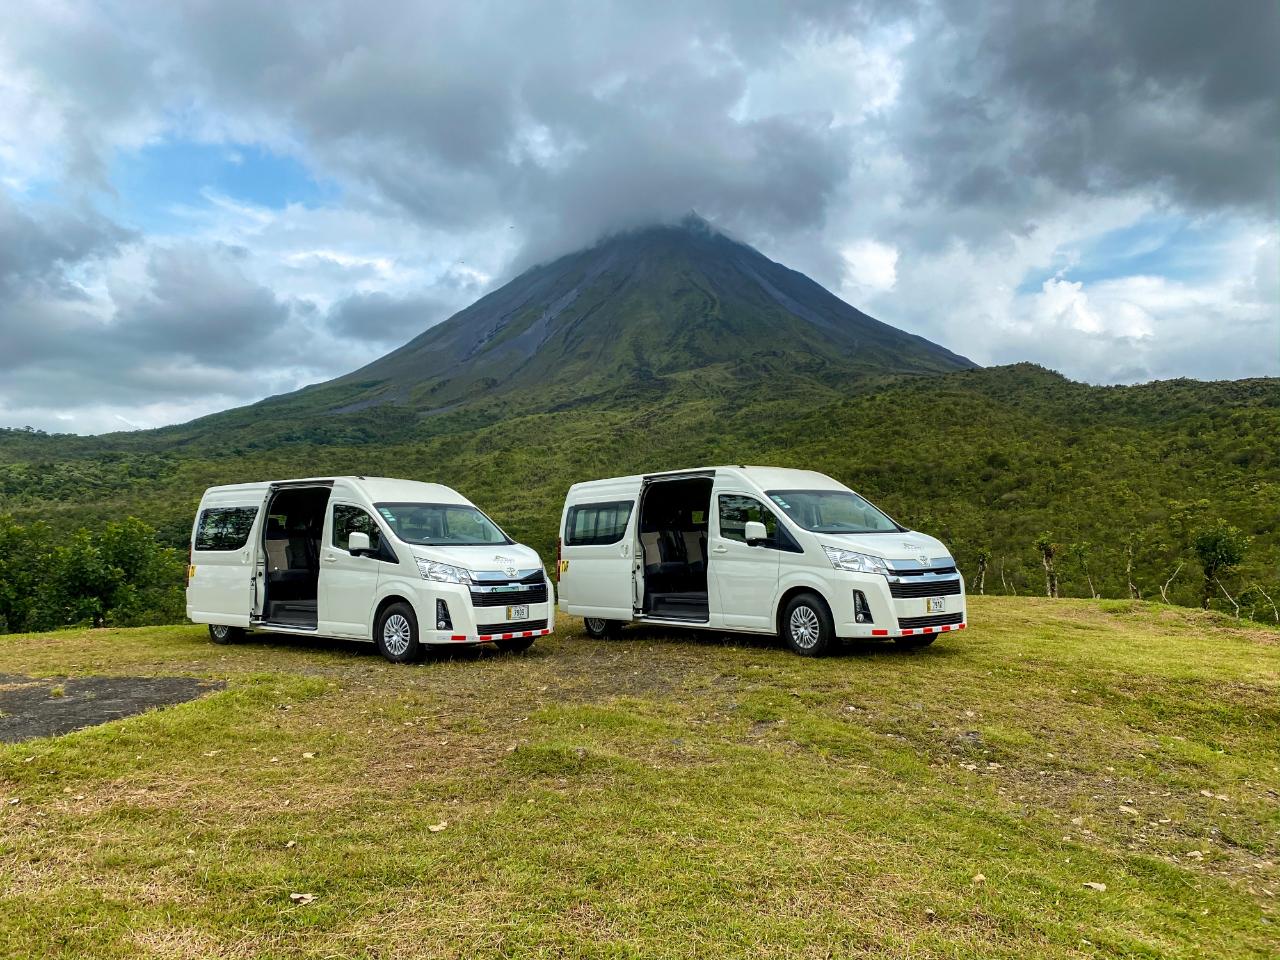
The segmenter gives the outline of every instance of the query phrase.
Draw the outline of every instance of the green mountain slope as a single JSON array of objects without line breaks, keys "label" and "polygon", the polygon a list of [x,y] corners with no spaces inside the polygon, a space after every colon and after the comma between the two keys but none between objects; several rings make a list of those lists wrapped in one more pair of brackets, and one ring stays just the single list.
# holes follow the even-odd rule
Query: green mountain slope
[{"label": "green mountain slope", "polygon": [[980,551],[990,551],[988,592],[1040,592],[1044,578],[1033,540],[1047,531],[1064,547],[1059,565],[1066,594],[1126,596],[1129,565],[1142,595],[1153,598],[1175,570],[1170,599],[1193,604],[1199,587],[1189,544],[1196,530],[1224,517],[1254,539],[1228,587],[1233,593],[1256,583],[1280,601],[1280,381],[1168,382],[1129,387],[1091,387],[1031,365],[978,369],[954,354],[866,317],[803,277],[695,224],[632,234],[535,269],[376,363],[336,381],[166,429],[88,438],[0,431],[0,512],[65,528],[135,513],[158,527],[167,543],[184,544],[199,493],[213,483],[328,473],[382,474],[448,482],[484,506],[515,535],[552,555],[562,495],[571,483],[588,478],[719,462],[762,463],[818,469],[851,484],[903,521],[949,541],[971,580]]}]

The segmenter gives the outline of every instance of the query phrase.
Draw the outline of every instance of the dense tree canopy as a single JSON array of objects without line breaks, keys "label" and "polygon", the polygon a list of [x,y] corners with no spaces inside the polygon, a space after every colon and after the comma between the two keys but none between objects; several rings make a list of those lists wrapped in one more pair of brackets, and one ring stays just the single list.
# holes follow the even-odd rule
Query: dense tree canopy
[{"label": "dense tree canopy", "polygon": [[[1064,596],[1140,597],[1193,605],[1203,602],[1204,575],[1196,537],[1222,522],[1250,541],[1242,556],[1214,573],[1246,615],[1272,620],[1280,592],[1280,381],[1164,382],[1132,387],[1090,387],[1029,364],[925,377],[847,379],[816,360],[807,368],[768,354],[666,377],[623,382],[613,394],[545,405],[476,404],[442,415],[422,415],[402,406],[384,406],[338,415],[307,391],[281,405],[239,410],[165,430],[100,437],[61,437],[16,430],[0,434],[0,509],[69,550],[79,527],[99,530],[132,514],[155,526],[160,543],[185,550],[199,493],[210,484],[333,473],[397,476],[449,483],[477,502],[512,534],[552,556],[564,491],[578,480],[712,463],[755,463],[816,469],[848,483],[902,522],[947,541],[971,582],[984,556],[986,593],[1041,593],[1047,588],[1039,536],[1062,547],[1053,558],[1058,592]],[[1209,603],[1235,612],[1220,590]]]}]

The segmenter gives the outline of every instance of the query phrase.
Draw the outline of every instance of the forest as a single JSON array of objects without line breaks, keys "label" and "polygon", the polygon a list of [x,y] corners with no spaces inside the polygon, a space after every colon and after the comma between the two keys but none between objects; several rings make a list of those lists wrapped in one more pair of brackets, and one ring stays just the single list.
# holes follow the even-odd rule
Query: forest
[{"label": "forest", "polygon": [[1145,599],[1213,609],[1266,622],[1280,622],[1280,380],[1202,383],[1182,379],[1129,387],[1094,387],[1026,363],[933,376],[841,380],[820,369],[798,372],[758,357],[624,384],[613,394],[520,409],[481,403],[434,417],[390,404],[344,415],[327,413],[305,390],[287,405],[252,407],[164,430],[93,437],[58,436],[22,429],[0,431],[0,497],[4,550],[0,564],[1,628],[16,631],[85,623],[139,623],[181,618],[183,562],[195,507],[204,488],[217,483],[328,474],[384,475],[446,483],[478,503],[512,535],[552,558],[560,509],[567,486],[578,480],[716,463],[752,463],[815,469],[843,481],[907,525],[949,543],[973,593]]}]

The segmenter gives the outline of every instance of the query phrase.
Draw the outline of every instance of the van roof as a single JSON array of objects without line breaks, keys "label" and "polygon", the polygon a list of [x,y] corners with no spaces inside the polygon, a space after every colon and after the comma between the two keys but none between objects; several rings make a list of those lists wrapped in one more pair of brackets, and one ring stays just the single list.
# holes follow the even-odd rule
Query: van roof
[{"label": "van roof", "polygon": [[846,489],[844,485],[824,474],[815,471],[780,467],[741,465],[724,465],[718,466],[697,467],[602,479],[573,484],[569,491],[585,490],[598,486],[621,486],[638,485],[647,477],[670,477],[685,474],[713,473],[743,478],[763,490],[780,489]]},{"label": "van roof", "polygon": [[469,504],[468,500],[452,488],[441,484],[393,478],[356,476],[332,476],[285,479],[213,486],[205,490],[204,499],[224,499],[229,496],[244,495],[264,495],[270,485],[334,484],[342,482],[353,487],[372,502],[419,502]]}]

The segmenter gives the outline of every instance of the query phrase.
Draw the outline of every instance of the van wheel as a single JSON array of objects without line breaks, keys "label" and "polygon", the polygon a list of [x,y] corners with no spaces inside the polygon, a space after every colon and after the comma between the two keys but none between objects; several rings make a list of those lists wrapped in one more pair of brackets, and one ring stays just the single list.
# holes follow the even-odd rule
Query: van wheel
[{"label": "van wheel", "polygon": [[781,620],[781,632],[791,650],[799,655],[814,657],[828,653],[835,644],[835,633],[831,615],[824,601],[813,593],[804,593],[793,598],[784,610]]},{"label": "van wheel", "polygon": [[587,634],[594,639],[616,639],[621,631],[622,625],[620,621],[591,617],[584,618],[584,624]]},{"label": "van wheel", "polygon": [[222,645],[238,642],[245,637],[246,631],[240,628],[223,625],[210,624],[208,628],[211,641]]},{"label": "van wheel", "polygon": [[505,653],[519,653],[528,650],[534,643],[536,638],[532,637],[525,637],[494,641],[495,645],[500,652]]},{"label": "van wheel", "polygon": [[377,622],[375,633],[375,642],[380,653],[389,661],[396,663],[412,663],[420,659],[424,651],[418,639],[418,626],[412,609],[407,603],[399,602],[390,605],[383,611]]},{"label": "van wheel", "polygon": [[895,644],[904,649],[918,649],[926,647],[932,644],[938,635],[936,634],[924,634],[901,637],[894,638]]}]

